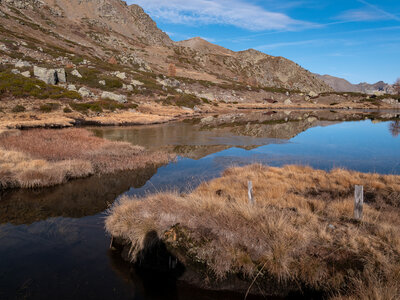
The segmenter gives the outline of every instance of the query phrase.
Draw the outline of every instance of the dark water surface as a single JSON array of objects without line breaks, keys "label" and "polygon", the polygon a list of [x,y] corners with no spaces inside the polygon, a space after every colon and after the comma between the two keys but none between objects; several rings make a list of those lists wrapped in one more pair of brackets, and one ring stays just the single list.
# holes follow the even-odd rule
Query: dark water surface
[{"label": "dark water surface", "polygon": [[104,231],[105,210],[122,194],[141,195],[157,191],[176,189],[183,190],[194,188],[201,182],[216,177],[226,168],[233,165],[243,165],[255,162],[276,166],[287,164],[304,164],[323,169],[341,167],[366,172],[376,172],[386,174],[400,174],[400,131],[399,112],[385,113],[353,113],[305,112],[290,112],[226,115],[165,125],[122,128],[91,128],[95,135],[110,139],[127,141],[153,149],[160,149],[178,154],[178,160],[161,167],[72,181],[62,186],[32,191],[22,190],[0,193],[0,299],[215,299],[243,299],[242,295],[205,292],[173,283],[158,282],[155,278],[139,276],[132,267],[108,250],[110,242]]}]

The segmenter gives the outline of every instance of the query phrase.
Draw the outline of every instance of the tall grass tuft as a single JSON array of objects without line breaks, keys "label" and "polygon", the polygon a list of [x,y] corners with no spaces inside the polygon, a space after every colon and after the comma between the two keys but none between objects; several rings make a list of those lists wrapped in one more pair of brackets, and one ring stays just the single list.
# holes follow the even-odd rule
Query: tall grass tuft
[{"label": "tall grass tuft", "polygon": [[[226,170],[222,177],[203,184],[189,194],[163,193],[148,196],[144,199],[124,198],[111,209],[106,221],[106,229],[113,236],[128,243],[131,247],[130,258],[135,261],[139,252],[145,247],[143,243],[146,233],[154,231],[173,253],[188,265],[201,265],[201,269],[214,282],[220,282],[234,275],[251,283],[266,294],[284,294],[295,290],[312,289],[334,298],[353,299],[399,299],[400,293],[400,176],[367,174],[338,169],[328,172],[300,166],[286,166],[282,168],[268,167],[257,164],[241,168],[237,167]],[[355,184],[364,185],[366,201],[362,223],[353,219],[354,188]],[[253,182],[255,201],[254,205],[249,204],[247,192],[248,179]]]}]

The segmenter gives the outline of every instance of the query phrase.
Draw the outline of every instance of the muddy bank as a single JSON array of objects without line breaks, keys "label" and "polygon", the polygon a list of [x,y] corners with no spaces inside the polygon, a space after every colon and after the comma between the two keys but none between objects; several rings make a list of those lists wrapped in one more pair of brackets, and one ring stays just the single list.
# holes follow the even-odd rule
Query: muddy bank
[{"label": "muddy bank", "polygon": [[[161,193],[138,199],[125,198],[112,208],[106,222],[106,229],[114,238],[114,246],[123,257],[144,268],[178,272],[177,278],[203,288],[229,290],[246,293],[282,296],[311,290],[333,299],[363,299],[368,295],[384,295],[384,299],[394,299],[400,296],[399,286],[400,232],[399,212],[400,194],[399,176],[360,173],[337,169],[327,172],[304,167],[290,166],[276,168],[253,165],[248,167],[227,169],[221,178],[202,184],[190,194]],[[354,187],[357,183],[364,185],[366,202],[362,223],[353,219]],[[255,204],[249,205],[247,191],[247,180],[253,180]]]}]

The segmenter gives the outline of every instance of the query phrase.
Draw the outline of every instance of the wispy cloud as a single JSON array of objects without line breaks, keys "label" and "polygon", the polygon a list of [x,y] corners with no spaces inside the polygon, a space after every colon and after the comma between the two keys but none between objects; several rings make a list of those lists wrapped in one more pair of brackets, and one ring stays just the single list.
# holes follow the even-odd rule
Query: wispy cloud
[{"label": "wispy cloud", "polygon": [[312,26],[311,23],[294,19],[283,13],[269,11],[260,6],[241,0],[151,0],[130,0],[129,3],[135,3],[140,5],[153,17],[170,23],[190,25],[203,25],[214,24],[231,25],[253,31],[274,30],[293,30]]},{"label": "wispy cloud", "polygon": [[336,19],[345,22],[359,22],[368,21],[389,20],[393,20],[400,21],[400,17],[393,14],[382,9],[375,5],[363,0],[358,0],[356,1],[364,5],[364,7],[359,9],[354,9],[345,11],[336,17]]},{"label": "wispy cloud", "polygon": [[328,43],[337,42],[336,38],[331,40],[329,39],[314,39],[312,40],[293,41],[291,42],[283,42],[267,44],[256,47],[254,48],[261,51],[268,50],[270,50],[278,48],[291,47],[306,45],[325,45]]}]

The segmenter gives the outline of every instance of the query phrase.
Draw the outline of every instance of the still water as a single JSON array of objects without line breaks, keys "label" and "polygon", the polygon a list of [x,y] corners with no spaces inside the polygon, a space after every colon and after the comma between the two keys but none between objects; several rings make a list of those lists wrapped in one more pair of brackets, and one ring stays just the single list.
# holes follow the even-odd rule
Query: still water
[{"label": "still water", "polygon": [[106,209],[123,193],[139,196],[158,191],[175,189],[185,191],[195,188],[200,182],[216,177],[227,167],[257,162],[275,166],[287,164],[305,164],[322,169],[341,167],[366,172],[376,172],[386,174],[400,174],[400,128],[399,113],[353,113],[305,112],[289,112],[227,115],[164,125],[120,128],[90,128],[96,135],[109,139],[126,141],[153,149],[161,149],[178,155],[177,160],[165,166],[73,181],[61,186],[46,189],[9,191],[0,193],[0,299],[188,299],[243,299],[241,295],[203,292],[180,284],[156,282],[154,278],[138,275],[132,267],[108,250],[110,241],[103,230]]}]

